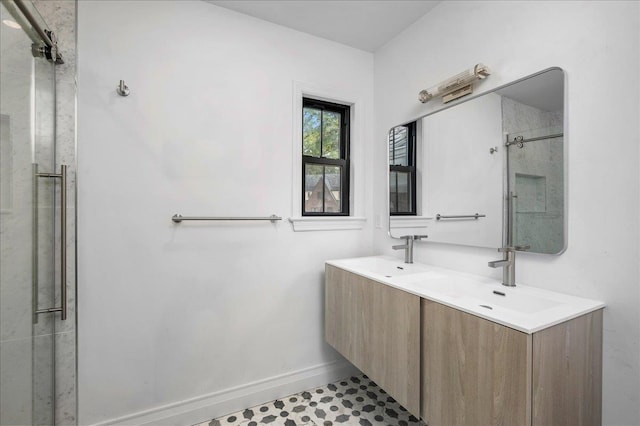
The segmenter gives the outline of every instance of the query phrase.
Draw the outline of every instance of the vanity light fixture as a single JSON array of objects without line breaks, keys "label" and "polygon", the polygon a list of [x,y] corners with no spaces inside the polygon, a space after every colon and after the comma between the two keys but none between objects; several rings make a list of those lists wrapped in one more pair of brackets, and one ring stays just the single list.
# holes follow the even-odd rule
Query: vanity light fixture
[{"label": "vanity light fixture", "polygon": [[473,92],[473,83],[477,80],[484,79],[491,74],[489,67],[480,63],[471,68],[466,70],[428,89],[420,91],[419,96],[420,102],[425,103],[435,97],[442,96],[443,103],[447,103]]}]

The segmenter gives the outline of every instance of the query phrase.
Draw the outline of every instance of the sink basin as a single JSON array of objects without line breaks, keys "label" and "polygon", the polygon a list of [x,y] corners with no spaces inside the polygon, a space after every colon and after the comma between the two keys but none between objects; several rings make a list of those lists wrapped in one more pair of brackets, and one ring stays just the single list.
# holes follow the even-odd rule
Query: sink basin
[{"label": "sink basin", "polygon": [[435,266],[420,264],[406,264],[395,258],[388,256],[343,259],[326,261],[331,265],[413,294],[422,298],[443,304],[529,334],[604,307],[605,303],[528,286],[505,287],[497,280],[487,277],[478,276]]},{"label": "sink basin", "polygon": [[417,274],[406,277],[401,277],[393,281],[399,284],[410,285],[417,290],[426,292],[433,293],[452,298],[458,298],[467,297],[471,295],[479,294],[488,287],[486,284],[476,280],[467,279],[463,277],[456,277],[433,271]]},{"label": "sink basin", "polygon": [[413,264],[407,264],[397,260],[381,257],[365,257],[365,258],[350,259],[349,267],[354,270],[354,272],[379,275],[386,278],[391,278],[422,273],[428,271],[429,269],[421,265]]},{"label": "sink basin", "polygon": [[483,305],[493,308],[499,308],[506,309],[526,314],[534,314],[558,307],[562,304],[549,298],[537,297],[530,294],[522,294],[516,291],[507,291],[496,290],[505,293],[505,296],[495,294],[491,291],[487,291],[483,298],[478,298],[478,302]]}]

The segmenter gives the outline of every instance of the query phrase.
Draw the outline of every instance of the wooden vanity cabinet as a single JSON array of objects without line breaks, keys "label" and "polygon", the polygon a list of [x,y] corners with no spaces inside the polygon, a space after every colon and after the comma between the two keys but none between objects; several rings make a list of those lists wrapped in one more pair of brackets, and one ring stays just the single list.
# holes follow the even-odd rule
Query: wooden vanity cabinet
[{"label": "wooden vanity cabinet", "polygon": [[601,424],[602,346],[602,309],[575,318],[530,334],[519,331],[462,311],[412,294],[330,265],[326,265],[325,300],[325,340],[415,416],[420,417],[430,426],[572,426],[596,426]]},{"label": "wooden vanity cabinet", "polygon": [[325,305],[325,340],[360,370],[366,374],[411,413],[418,417],[420,406],[420,297],[411,294],[326,264]]},{"label": "wooden vanity cabinet", "polygon": [[431,426],[472,425],[596,426],[601,424],[602,340],[602,309],[531,334],[527,334],[423,298],[421,304],[422,318],[422,379],[421,412],[423,420]]}]

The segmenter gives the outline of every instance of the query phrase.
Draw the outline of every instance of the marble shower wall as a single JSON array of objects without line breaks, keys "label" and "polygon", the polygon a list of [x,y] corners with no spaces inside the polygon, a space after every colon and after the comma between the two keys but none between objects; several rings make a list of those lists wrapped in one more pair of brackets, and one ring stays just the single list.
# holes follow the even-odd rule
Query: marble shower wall
[{"label": "marble shower wall", "polygon": [[[517,195],[515,213],[513,242],[517,245],[530,245],[531,252],[558,253],[564,248],[564,141],[562,137],[558,137],[526,143],[523,148],[513,145],[509,147],[510,174],[509,180]],[[515,101],[504,96],[502,102],[504,132],[508,133],[510,140],[517,136],[528,138],[545,136],[564,132],[562,111],[544,111]]]},{"label": "marble shower wall", "polygon": [[[76,368],[76,280],[75,272],[76,236],[75,188],[76,184],[76,135],[75,131],[76,109],[76,0],[33,0],[34,4],[52,31],[57,35],[59,49],[66,63],[56,66],[56,162],[58,171],[61,164],[68,165],[67,208],[67,278],[68,316],[66,321],[61,321],[58,315],[55,320],[55,401],[56,425],[73,425],[77,423]],[[56,300],[57,305],[61,302]]]},{"label": "marble shower wall", "polygon": [[[0,283],[0,380],[2,387],[0,394],[0,424],[32,424],[32,362],[33,358],[31,305],[32,301],[32,270],[31,266],[32,252],[31,236],[32,226],[32,211],[31,207],[32,189],[31,108],[31,90],[33,62],[30,54],[31,42],[21,30],[1,24],[0,29],[1,52],[0,71],[0,144],[1,148],[0,167],[1,194],[0,201]],[[1,8],[2,19],[12,19],[3,4]]]}]

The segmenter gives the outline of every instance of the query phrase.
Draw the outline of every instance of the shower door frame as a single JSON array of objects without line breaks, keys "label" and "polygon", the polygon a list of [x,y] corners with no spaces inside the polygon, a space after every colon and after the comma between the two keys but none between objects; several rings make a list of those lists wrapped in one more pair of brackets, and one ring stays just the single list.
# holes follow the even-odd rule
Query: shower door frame
[{"label": "shower door frame", "polygon": [[[24,356],[31,359],[30,378],[31,401],[24,400],[25,407],[30,406],[30,413],[25,414],[25,420],[35,424],[58,424],[65,419],[59,416],[57,398],[59,391],[56,385],[56,378],[63,372],[58,372],[59,354],[56,348],[61,333],[77,330],[77,318],[73,308],[73,324],[70,328],[59,321],[67,321],[67,289],[70,285],[67,281],[67,242],[72,243],[71,249],[75,252],[75,228],[72,232],[73,241],[67,241],[67,194],[68,188],[67,165],[58,164],[57,105],[57,95],[56,64],[65,63],[58,52],[56,36],[50,31],[33,3],[28,4],[22,0],[2,0],[2,4],[24,33],[33,43],[27,55],[31,55],[31,86],[27,89],[30,106],[27,116],[30,123],[27,132],[30,138],[30,154],[32,159],[31,202],[32,233],[31,238],[31,333],[26,335],[23,339],[31,339],[31,351]],[[74,354],[74,386],[72,416],[77,424],[77,338],[74,334],[72,350]],[[11,188],[12,192],[28,191],[28,185],[24,188]],[[9,110],[13,108],[11,100],[5,97]],[[51,274],[41,274],[39,269],[50,270]],[[75,154],[70,168],[75,169]],[[29,143],[22,137],[17,143]],[[46,191],[39,191],[39,186],[46,186]],[[41,157],[46,159],[39,168]],[[71,284],[75,289],[75,276]],[[43,250],[46,256],[40,256]],[[70,189],[75,195],[75,188]],[[19,278],[16,283],[24,281]],[[25,375],[26,382],[29,376]]]}]

